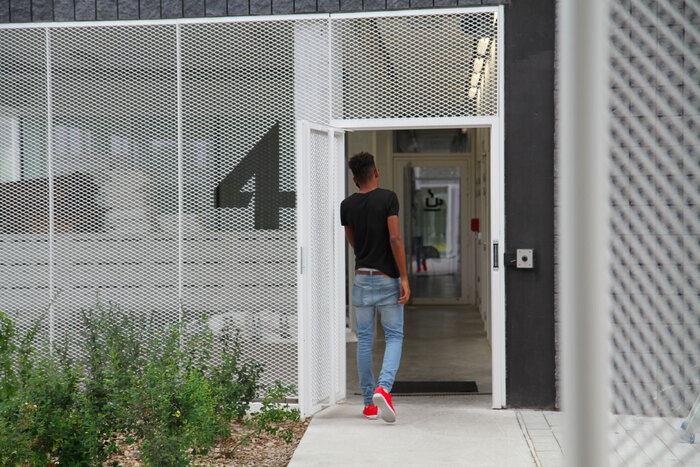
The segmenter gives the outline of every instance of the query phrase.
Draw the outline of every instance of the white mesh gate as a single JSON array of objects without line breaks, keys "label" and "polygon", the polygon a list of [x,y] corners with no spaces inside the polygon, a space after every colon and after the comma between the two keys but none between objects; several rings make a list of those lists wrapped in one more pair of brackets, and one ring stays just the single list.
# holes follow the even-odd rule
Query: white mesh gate
[{"label": "white mesh gate", "polygon": [[700,4],[696,1],[649,1],[635,0],[629,2],[611,1],[610,55],[611,169],[613,281],[612,338],[611,360],[613,393],[612,460],[614,465],[684,465],[700,460],[700,450],[679,441],[680,424],[700,394],[700,125]]},{"label": "white mesh gate", "polygon": [[244,353],[265,365],[266,378],[297,384],[296,242],[294,144],[296,114],[327,116],[327,107],[308,102],[295,106],[295,30],[319,24],[327,30],[327,21],[266,21],[214,24],[171,24],[13,29],[0,29],[3,75],[12,78],[3,89],[2,115],[5,131],[3,160],[20,166],[15,172],[3,173],[2,273],[0,279],[2,308],[24,328],[49,309],[48,330],[58,343],[65,339],[74,352],[80,352],[80,310],[110,299],[124,308],[152,315],[159,326],[205,317],[215,330],[227,325],[241,329]]},{"label": "white mesh gate", "polygon": [[340,224],[338,207],[344,196],[345,173],[344,132],[316,124],[300,122],[298,129],[298,142],[299,157],[297,161],[299,190],[298,214],[299,218],[300,254],[299,328],[301,335],[301,368],[299,379],[301,392],[308,397],[301,401],[303,413],[312,413],[345,397],[346,384],[344,371],[345,353],[345,313],[331,312],[345,309],[345,285],[344,230]]},{"label": "white mesh gate", "polygon": [[[80,309],[110,300],[134,312],[151,316],[160,326],[203,317],[215,331],[226,325],[241,328],[244,354],[264,363],[266,379],[301,385],[298,360],[319,365],[302,374],[311,376],[311,407],[343,397],[345,383],[343,362],[344,296],[340,293],[325,298],[321,293],[342,281],[342,269],[326,261],[344,258],[342,230],[333,230],[341,192],[328,193],[321,183],[333,183],[318,172],[306,189],[329,205],[310,214],[310,237],[302,239],[298,225],[297,122],[466,117],[494,117],[498,114],[496,74],[498,7],[400,14],[322,15],[143,22],[0,26],[0,308],[25,329],[44,313],[46,337],[80,355]],[[298,246],[307,243],[310,279],[308,293],[319,295],[309,310],[314,319],[308,331],[320,337],[308,349],[299,347],[299,295],[304,279],[298,276]],[[311,138],[314,171],[324,171],[324,154],[344,154],[341,134],[328,129],[328,140]]]},{"label": "white mesh gate", "polygon": [[[700,182],[700,106],[697,99],[700,94],[700,4],[693,0],[617,0],[589,2],[561,2],[562,86],[561,112],[563,192],[561,229],[570,237],[562,252],[562,281],[566,297],[564,349],[569,363],[564,380],[565,410],[569,424],[568,454],[571,465],[670,466],[698,465],[700,449],[680,427],[700,393]],[[596,280],[601,277],[610,279],[601,288]]]}]

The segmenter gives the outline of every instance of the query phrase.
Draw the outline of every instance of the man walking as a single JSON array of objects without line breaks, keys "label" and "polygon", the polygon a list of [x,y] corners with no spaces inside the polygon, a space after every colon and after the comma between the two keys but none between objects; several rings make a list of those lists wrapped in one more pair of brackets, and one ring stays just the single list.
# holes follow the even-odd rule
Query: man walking
[{"label": "man walking", "polygon": [[[354,251],[356,268],[352,294],[352,302],[356,310],[356,320],[358,336],[357,359],[359,378],[365,407],[363,413],[368,419],[376,419],[379,408],[382,419],[390,423],[395,422],[396,416],[390,394],[400,362],[403,337],[403,304],[409,300],[410,292],[407,276],[404,243],[401,236],[398,217],[399,203],[395,193],[378,187],[378,172],[371,154],[362,152],[352,156],[348,163],[353,175],[353,180],[360,191],[345,199],[340,206],[341,222],[345,227],[346,236]],[[386,339],[384,357],[381,372],[376,387],[372,366],[372,352],[374,337],[375,307],[379,312]]]}]

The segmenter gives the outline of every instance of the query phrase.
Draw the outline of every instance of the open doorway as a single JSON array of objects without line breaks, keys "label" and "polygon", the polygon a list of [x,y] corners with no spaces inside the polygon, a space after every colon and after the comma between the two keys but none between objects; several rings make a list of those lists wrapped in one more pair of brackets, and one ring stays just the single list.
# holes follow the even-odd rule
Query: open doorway
[{"label": "open doorway", "polygon": [[[492,393],[491,309],[490,214],[490,128],[451,128],[447,129],[400,129],[376,131],[356,131],[347,134],[346,158],[360,151],[373,153],[380,175],[379,186],[396,192],[400,203],[400,222],[408,259],[412,298],[405,308],[404,347],[396,382],[474,382],[478,394]],[[357,373],[354,310],[348,303],[347,390],[350,396],[360,393]],[[382,326],[377,325],[374,356],[375,376],[379,374],[384,344]],[[354,272],[354,255],[348,250],[348,288],[352,287]],[[347,175],[347,194],[355,192],[351,174]]]}]

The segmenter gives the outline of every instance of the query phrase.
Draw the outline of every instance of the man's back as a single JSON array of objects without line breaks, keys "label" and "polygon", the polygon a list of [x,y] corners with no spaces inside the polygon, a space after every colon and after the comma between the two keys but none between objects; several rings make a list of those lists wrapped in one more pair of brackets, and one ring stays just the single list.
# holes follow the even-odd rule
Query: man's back
[{"label": "man's back", "polygon": [[399,277],[399,271],[391,249],[387,218],[393,215],[398,215],[399,207],[398,198],[394,192],[379,188],[365,193],[355,193],[344,200],[341,204],[341,223],[352,230],[355,244],[354,249],[356,260],[356,268],[368,268],[377,269],[392,277]]},{"label": "man's back", "polygon": [[[371,154],[363,152],[352,155],[348,163],[353,175],[353,181],[360,191],[350,196],[341,203],[341,222],[345,227],[346,236],[356,255],[356,269],[352,292],[352,304],[356,311],[355,316],[358,339],[357,351],[358,371],[364,403],[363,416],[376,420],[378,411],[386,422],[393,423],[396,419],[396,412],[392,404],[390,392],[399,366],[403,337],[403,305],[410,298],[410,288],[407,281],[404,244],[401,236],[398,218],[399,205],[396,193],[378,188],[379,174]],[[385,352],[378,386],[376,386],[372,366],[372,352],[374,336],[375,310],[380,314],[385,337]]]}]

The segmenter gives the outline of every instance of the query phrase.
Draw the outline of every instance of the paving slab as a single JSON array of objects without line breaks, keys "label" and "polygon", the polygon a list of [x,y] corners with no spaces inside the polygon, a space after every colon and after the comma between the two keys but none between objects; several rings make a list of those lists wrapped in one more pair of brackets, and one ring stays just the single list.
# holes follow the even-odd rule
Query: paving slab
[{"label": "paving slab", "polygon": [[396,424],[386,424],[382,420],[368,421],[361,416],[362,404],[361,398],[351,398],[347,401],[324,410],[314,416],[290,463],[289,467],[378,465],[385,466],[455,466],[466,465],[478,467],[528,467],[536,465],[514,410],[491,410],[491,395],[475,396],[423,397],[395,397],[394,402],[398,418]]}]

